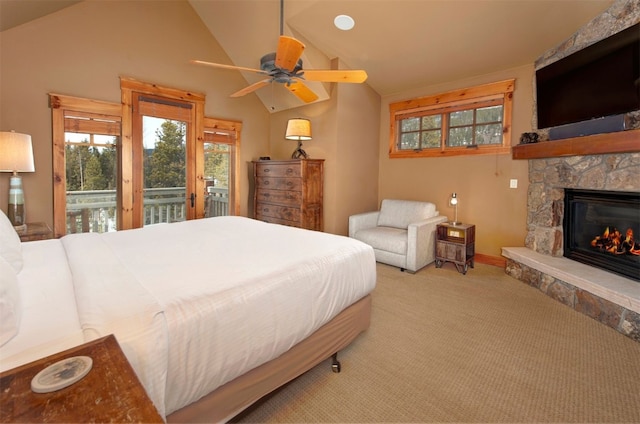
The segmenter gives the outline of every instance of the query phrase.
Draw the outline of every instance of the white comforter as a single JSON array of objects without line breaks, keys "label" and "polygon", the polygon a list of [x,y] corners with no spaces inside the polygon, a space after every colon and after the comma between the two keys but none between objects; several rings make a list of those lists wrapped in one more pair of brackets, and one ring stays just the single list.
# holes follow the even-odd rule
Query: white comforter
[{"label": "white comforter", "polygon": [[345,237],[275,225],[240,217],[219,217],[181,223],[156,225],[141,229],[113,233],[69,235],[61,239],[73,279],[78,319],[86,340],[114,333],[128,358],[159,411],[166,415],[196,400],[228,381],[278,356],[309,335],[344,309],[373,290],[376,279],[374,254],[369,246]]}]

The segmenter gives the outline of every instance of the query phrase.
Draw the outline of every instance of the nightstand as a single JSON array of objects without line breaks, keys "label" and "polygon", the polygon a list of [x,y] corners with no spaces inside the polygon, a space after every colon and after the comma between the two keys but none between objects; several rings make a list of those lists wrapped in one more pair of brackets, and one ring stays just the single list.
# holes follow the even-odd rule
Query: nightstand
[{"label": "nightstand", "polygon": [[[18,367],[0,374],[0,422],[149,422],[162,423],[163,421],[126,358],[114,336],[110,335]],[[86,376],[72,385],[50,393],[36,393],[31,390],[31,381],[35,375],[48,366],[60,360],[75,356],[90,356],[93,361],[92,368]]]},{"label": "nightstand", "polygon": [[436,232],[436,259],[435,264],[437,268],[441,268],[444,262],[451,262],[455,264],[457,270],[463,274],[466,274],[469,264],[473,269],[474,265],[475,243],[475,225],[469,224],[460,224],[444,223],[437,225]]},{"label": "nightstand", "polygon": [[52,230],[46,223],[42,222],[35,223],[27,223],[25,228],[20,230],[16,230],[22,242],[48,239],[52,238],[53,234]]}]

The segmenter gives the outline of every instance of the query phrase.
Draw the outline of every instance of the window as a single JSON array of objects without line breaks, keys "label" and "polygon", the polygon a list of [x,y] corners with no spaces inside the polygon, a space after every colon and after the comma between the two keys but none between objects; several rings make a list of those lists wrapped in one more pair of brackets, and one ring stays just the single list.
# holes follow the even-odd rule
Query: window
[{"label": "window", "polygon": [[391,139],[390,140],[390,158],[451,156],[456,155],[492,154],[510,154],[512,96],[514,85],[514,79],[500,82],[390,104]]},{"label": "window", "polygon": [[49,94],[52,113],[54,193],[54,237],[76,232],[102,232],[134,228],[156,223],[223,215],[235,215],[239,212],[237,170],[241,123],[204,117],[204,96],[122,78],[121,83],[123,103],[111,103],[54,94]]}]

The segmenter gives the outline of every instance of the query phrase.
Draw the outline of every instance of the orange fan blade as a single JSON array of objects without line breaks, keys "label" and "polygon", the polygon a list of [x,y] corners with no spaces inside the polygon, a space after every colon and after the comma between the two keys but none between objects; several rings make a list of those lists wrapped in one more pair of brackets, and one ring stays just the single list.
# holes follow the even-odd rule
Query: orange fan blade
[{"label": "orange fan blade", "polygon": [[363,83],[368,77],[364,70],[304,70],[303,78],[309,81],[332,82]]},{"label": "orange fan blade", "polygon": [[258,69],[248,68],[231,65],[220,64],[216,63],[208,62],[197,60],[191,60],[190,63],[204,65],[217,68],[242,71],[257,73],[260,74],[267,75],[268,73]]},{"label": "orange fan blade", "polygon": [[288,36],[280,36],[279,39],[278,48],[276,52],[275,65],[280,68],[285,69],[289,71],[293,71],[297,63],[300,58],[305,47],[305,45],[296,39]]},{"label": "orange fan blade", "polygon": [[304,84],[300,81],[293,80],[289,84],[285,84],[285,85],[289,91],[290,91],[300,99],[306,103],[312,102],[318,99],[318,96],[312,91]]},{"label": "orange fan blade", "polygon": [[238,91],[230,96],[231,97],[240,97],[255,91],[271,83],[272,79],[270,78],[268,79],[262,80],[252,84]]}]

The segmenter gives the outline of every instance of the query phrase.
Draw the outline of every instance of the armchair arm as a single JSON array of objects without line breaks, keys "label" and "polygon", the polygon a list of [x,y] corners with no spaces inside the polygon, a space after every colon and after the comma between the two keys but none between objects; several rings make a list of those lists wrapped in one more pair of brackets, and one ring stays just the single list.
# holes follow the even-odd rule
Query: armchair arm
[{"label": "armchair arm", "polygon": [[377,226],[379,211],[375,211],[369,212],[349,216],[349,237],[354,238],[355,233],[360,230],[363,229],[375,227]]},{"label": "armchair arm", "polygon": [[427,219],[408,225],[407,265],[407,269],[414,272],[427,265],[435,260],[435,237],[436,227],[438,223],[446,222],[448,218],[445,216],[438,215]]}]

